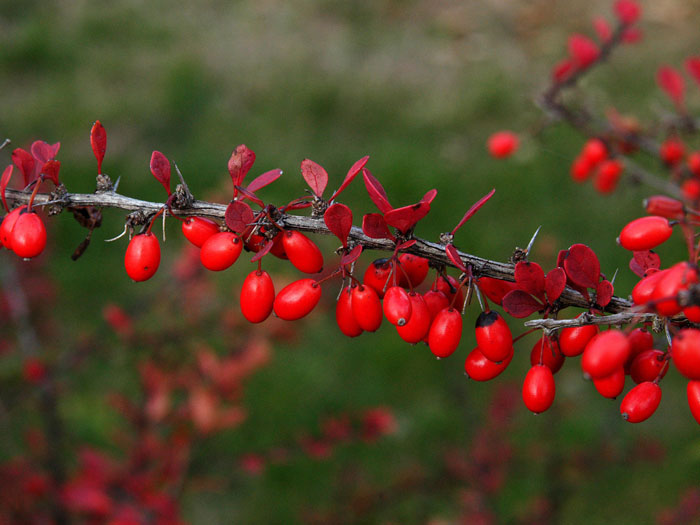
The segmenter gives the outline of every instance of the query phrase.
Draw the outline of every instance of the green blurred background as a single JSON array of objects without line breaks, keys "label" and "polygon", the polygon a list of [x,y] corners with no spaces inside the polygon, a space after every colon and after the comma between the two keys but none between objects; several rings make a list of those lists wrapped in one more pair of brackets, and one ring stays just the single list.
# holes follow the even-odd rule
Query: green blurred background
[{"label": "green blurred background", "polygon": [[[62,180],[71,192],[93,191],[95,166],[88,138],[93,120],[100,119],[109,133],[104,172],[121,179],[120,193],[162,201],[162,190],[147,171],[151,150],[158,149],[178,164],[196,197],[226,199],[230,183],[225,164],[234,146],[243,142],[257,153],[254,175],[279,166],[286,174],[262,195],[279,205],[304,192],[298,163],[308,157],[325,166],[335,188],[355,159],[370,154],[369,168],[383,182],[395,206],[415,202],[428,188],[438,188],[438,198],[416,233],[430,239],[451,228],[473,202],[495,186],[496,196],[457,234],[458,247],[481,256],[505,261],[542,224],[533,259],[551,269],[558,250],[580,241],[596,250],[607,275],[619,268],[616,291],[625,296],[634,282],[625,252],[614,244],[620,228],[641,212],[640,201],[650,191],[623,183],[615,195],[599,197],[589,185],[573,185],[567,171],[582,142],[579,133],[557,124],[532,137],[542,116],[533,101],[548,81],[551,65],[565,55],[567,35],[575,31],[592,34],[590,19],[597,14],[612,19],[610,2],[404,0],[318,1],[46,1],[0,2],[0,134],[27,148],[35,139],[61,143]],[[468,449],[494,388],[464,380],[462,361],[475,342],[469,329],[457,354],[437,363],[424,348],[404,345],[386,324],[379,332],[348,341],[336,330],[331,311],[308,322],[301,342],[276,348],[273,363],[250,380],[245,395],[250,418],[242,427],[208,442],[195,458],[193,472],[214,470],[228,481],[215,490],[191,490],[182,506],[191,523],[295,522],[309,512],[331,509],[344,499],[340,480],[349,468],[361,470],[361,480],[380,490],[397,472],[417,464],[430,473],[448,448]],[[670,372],[661,408],[650,422],[636,426],[621,423],[616,403],[599,398],[572,361],[558,375],[558,397],[551,412],[534,418],[521,406],[510,442],[517,451],[502,493],[491,502],[500,522],[516,522],[533,496],[564,486],[557,521],[564,523],[648,523],[661,508],[674,505],[686,487],[698,483],[700,439],[686,405],[683,381]],[[653,83],[656,66],[696,54],[700,1],[663,0],[643,3],[643,42],[620,50],[609,65],[589,76],[583,84],[588,103],[600,113],[610,106],[649,119],[670,107]],[[128,281],[121,264],[126,241],[100,242],[121,232],[123,212],[108,211],[89,251],[75,264],[68,257],[85,233],[67,215],[52,221],[51,269],[60,289],[60,310],[66,333],[103,321],[95,315],[107,301],[134,307],[165,284],[167,273],[139,286]],[[394,408],[400,432],[374,445],[352,445],[324,462],[303,458],[250,479],[235,472],[239,453],[262,450],[313,425],[321,416],[380,404]],[[106,374],[115,387],[128,382],[125,362],[108,361],[60,406],[78,439],[107,443],[110,417],[101,415]],[[457,487],[447,485],[409,492],[377,507],[366,522],[413,523],[455,519],[459,506]],[[551,464],[577,450],[596,457],[607,445],[617,450],[595,469],[552,477]],[[523,145],[514,158],[500,162],[487,156],[484,145],[489,134],[503,128],[522,132]],[[533,338],[528,338],[510,369],[496,382],[521,384]],[[354,183],[343,196],[357,216],[374,210],[361,183]],[[221,290],[236,287],[250,268],[240,262],[230,272],[209,277]],[[662,444],[663,459],[631,461],[641,441]],[[180,239],[173,222],[164,251],[165,265],[175,258]],[[660,251],[669,260],[683,253],[679,242]],[[700,93],[690,86],[690,108],[698,108]],[[472,307],[465,321],[470,328],[477,313]]]}]

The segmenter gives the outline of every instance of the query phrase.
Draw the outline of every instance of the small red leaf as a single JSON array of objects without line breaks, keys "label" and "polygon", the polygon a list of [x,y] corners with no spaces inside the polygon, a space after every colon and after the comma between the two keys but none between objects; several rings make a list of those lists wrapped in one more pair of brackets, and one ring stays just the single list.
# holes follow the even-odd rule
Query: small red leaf
[{"label": "small red leaf", "polygon": [[225,213],[225,223],[228,228],[239,234],[245,231],[255,220],[253,212],[248,204],[239,200],[231,202],[228,206]]},{"label": "small red leaf", "polygon": [[256,158],[255,153],[245,145],[241,144],[235,148],[228,162],[228,170],[232,179],[234,186],[242,186],[242,181],[251,168]]},{"label": "small red leaf", "polygon": [[43,166],[41,170],[42,174],[49,179],[58,187],[59,181],[60,162],[57,160],[48,160]]},{"label": "small red leaf", "polygon": [[596,303],[603,308],[608,305],[613,296],[614,289],[612,284],[607,280],[603,280],[598,283],[596,290]]},{"label": "small red leaf", "polygon": [[24,183],[25,187],[35,180],[38,175],[34,173],[34,169],[36,162],[33,156],[25,150],[21,148],[16,148],[13,152],[11,156],[13,162],[23,174]]},{"label": "small red leaf", "polygon": [[251,191],[249,189],[238,186],[234,187],[235,192],[243,195],[241,200],[248,199],[262,207],[264,207],[264,202]]},{"label": "small red leaf", "polygon": [[418,221],[425,217],[430,210],[430,205],[426,202],[420,202],[412,205],[406,206],[388,211],[384,214],[385,221],[389,225],[396,228],[403,233],[410,231]]},{"label": "small red leaf", "polygon": [[448,257],[455,266],[464,272],[468,271],[466,267],[461,259],[457,250],[452,244],[447,244],[445,250]]},{"label": "small red leaf", "polygon": [[640,277],[644,277],[648,269],[652,268],[656,269],[660,269],[660,258],[658,254],[651,250],[644,251],[638,251],[634,252],[633,257],[630,261],[629,266],[634,273]]},{"label": "small red leaf", "polygon": [[479,278],[477,283],[481,292],[487,296],[492,302],[502,305],[503,297],[509,292],[516,289],[516,284],[513,282],[483,276]]},{"label": "small red leaf", "polygon": [[331,203],[350,183],[355,177],[364,167],[369,160],[369,156],[366,156],[361,159],[355,162],[348,172],[343,182],[339,188],[334,192],[329,200]]},{"label": "small red leaf", "polygon": [[545,275],[543,270],[539,264],[533,262],[521,261],[515,265],[514,276],[517,287],[522,290],[537,297],[544,302],[545,284]]},{"label": "small red leaf", "polygon": [[679,109],[684,106],[684,95],[685,87],[684,80],[680,73],[670,66],[664,65],[659,68],[657,72],[656,79],[657,83],[660,87]]},{"label": "small red leaf", "polygon": [[170,181],[171,169],[170,162],[164,154],[158,151],[153,151],[150,163],[150,170],[153,175],[164,187],[168,195],[170,195]]},{"label": "small red leaf", "polygon": [[260,189],[270,184],[279,178],[283,174],[282,170],[278,169],[274,169],[260,175],[253,180],[247,187],[247,191],[254,193]]},{"label": "small red leaf", "polygon": [[364,215],[362,225],[362,230],[368,237],[378,239],[394,239],[394,237],[389,230],[383,216],[377,213],[372,213]]},{"label": "small red leaf", "polygon": [[354,262],[359,258],[363,250],[363,245],[357,245],[348,253],[343,255],[341,259],[341,265],[345,266]]},{"label": "small red leaf", "polygon": [[495,193],[495,188],[488,193],[472,205],[452,231],[451,234],[454,235],[457,230],[462,227],[464,223],[472,217]]},{"label": "small red leaf", "polygon": [[309,159],[304,159],[301,163],[301,171],[305,180],[314,194],[318,197],[322,197],[324,191],[328,182],[328,175],[325,169],[315,162]]},{"label": "small red leaf", "polygon": [[424,195],[420,202],[431,204],[432,202],[435,198],[437,194],[437,190],[435,189],[431,189]]},{"label": "small red leaf", "polygon": [[581,287],[590,288],[596,288],[599,279],[600,271],[600,264],[597,257],[591,248],[583,244],[573,244],[568,251],[568,256],[564,261],[564,268],[568,278],[575,284]]},{"label": "small red leaf", "polygon": [[324,214],[324,222],[330,231],[339,238],[344,247],[347,247],[347,239],[352,227],[353,216],[351,210],[346,205],[339,203],[334,203],[328,208]]},{"label": "small red leaf", "polygon": [[34,158],[43,166],[46,162],[55,158],[60,148],[60,142],[52,145],[49,144],[44,141],[35,141],[31,147],[31,153]]},{"label": "small red leaf", "polygon": [[274,240],[269,240],[269,241],[265,243],[263,247],[255,254],[251,260],[251,262],[256,262],[259,260],[268,253],[270,252],[274,245]]},{"label": "small red leaf", "polygon": [[393,209],[389,202],[386,192],[383,187],[375,177],[368,170],[363,168],[362,170],[364,182],[371,199],[377,207],[383,214]]},{"label": "small red leaf", "polygon": [[597,45],[592,40],[585,36],[580,34],[574,34],[569,37],[568,44],[569,52],[577,69],[585,69],[597,60],[599,56],[599,50]]},{"label": "small red leaf", "polygon": [[90,140],[92,149],[97,161],[97,166],[98,174],[102,173],[102,163],[105,155],[107,142],[106,130],[98,119],[93,125],[90,134]]},{"label": "small red leaf", "polygon": [[533,296],[524,291],[515,289],[506,294],[503,298],[502,305],[505,311],[514,317],[519,318],[524,318],[542,309],[543,305],[538,302]]},{"label": "small red leaf", "polygon": [[692,77],[697,84],[700,85],[700,56],[686,58],[685,67],[688,75]]},{"label": "small red leaf", "polygon": [[6,211],[9,211],[9,208],[7,204],[5,195],[7,187],[10,181],[13,171],[14,166],[10,163],[5,169],[0,180],[0,195],[3,204]]},{"label": "small red leaf", "polygon": [[396,251],[402,251],[406,250],[415,244],[416,244],[417,240],[415,239],[411,239],[409,240],[404,242],[400,244],[396,247]]},{"label": "small red leaf", "polygon": [[566,286],[566,272],[561,268],[557,267],[548,272],[545,278],[545,290],[548,301],[551,304],[559,298],[563,292]]}]

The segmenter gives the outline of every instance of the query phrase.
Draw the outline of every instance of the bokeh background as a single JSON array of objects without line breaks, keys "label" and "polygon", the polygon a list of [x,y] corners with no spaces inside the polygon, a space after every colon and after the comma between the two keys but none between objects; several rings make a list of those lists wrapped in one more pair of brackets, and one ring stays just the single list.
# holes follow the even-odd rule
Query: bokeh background
[{"label": "bokeh background", "polygon": [[[625,296],[634,282],[626,253],[614,243],[621,226],[641,213],[640,200],[651,192],[624,182],[614,194],[600,197],[589,185],[574,185],[567,172],[583,138],[564,124],[540,129],[543,116],[533,101],[548,82],[551,65],[564,56],[569,33],[592,33],[590,19],[597,14],[612,19],[611,2],[403,0],[195,1],[42,1],[0,2],[0,134],[25,148],[37,139],[61,143],[62,180],[71,192],[94,190],[94,161],[88,139],[93,120],[100,119],[109,133],[104,171],[120,181],[120,193],[162,201],[162,189],[147,171],[151,151],[157,148],[178,164],[196,197],[227,201],[230,182],[225,165],[235,145],[245,143],[258,154],[253,174],[280,167],[285,175],[262,194],[266,200],[280,205],[304,193],[298,163],[308,157],[324,165],[336,186],[354,161],[370,154],[369,168],[383,183],[395,205],[413,203],[432,187],[439,195],[417,233],[428,240],[451,228],[476,199],[496,187],[495,197],[457,234],[458,247],[482,257],[505,260],[542,225],[532,258],[549,269],[559,250],[581,241],[596,250],[606,275],[619,270],[615,291]],[[650,523],[665,509],[675,507],[700,480],[700,439],[686,405],[683,380],[669,372],[659,413],[641,426],[622,423],[617,403],[600,398],[581,377],[578,362],[568,362],[557,376],[557,398],[552,410],[535,418],[520,404],[519,393],[534,335],[519,343],[513,364],[492,386],[466,381],[462,361],[475,342],[469,329],[454,357],[437,362],[424,346],[406,346],[387,325],[354,341],[343,337],[335,326],[330,292],[324,309],[299,325],[298,334],[274,345],[271,362],[245,383],[246,421],[234,429],[200,441],[195,447],[181,504],[184,518],[191,523],[291,523],[296,522],[451,523],[478,507],[501,523],[536,522],[539,515],[554,523]],[[69,257],[85,233],[67,214],[50,221],[50,253],[39,263],[55,284],[55,354],[88,332],[96,343],[74,378],[65,377],[59,407],[71,440],[110,450],[120,418],[105,401],[109,392],[133,389],[137,359],[151,350],[118,345],[100,314],[106,304],[119,304],[145,327],[172,279],[168,271],[182,255],[177,223],[169,223],[162,271],[147,283],[131,284],[122,267],[126,240],[102,243],[122,231],[124,212],[109,210],[88,251],[75,263]],[[623,49],[582,83],[581,96],[599,113],[610,107],[651,120],[671,108],[654,83],[655,68],[698,52],[699,1],[661,0],[642,3],[644,40]],[[336,447],[327,458],[300,453],[253,473],[240,466],[243,454],[262,454],[315,432],[323,418],[385,406],[396,420],[395,432],[378,440]],[[523,146],[511,160],[499,161],[488,157],[484,142],[493,131],[506,128],[522,132]],[[6,457],[22,446],[16,415],[32,409],[32,399],[14,399],[0,420]],[[205,276],[212,290],[234,302],[242,279],[251,269],[244,256],[229,272]],[[342,196],[358,217],[374,209],[359,180]],[[494,400],[516,400],[494,431]],[[228,348],[216,333],[192,333],[223,354]],[[267,269],[289,279],[296,278],[287,265],[271,260]],[[479,486],[489,468],[501,476],[492,491]],[[192,305],[166,312],[175,326]],[[9,379],[19,364],[6,355],[3,376]],[[668,259],[683,253],[679,242],[660,251]],[[690,86],[690,108],[700,108],[700,91]],[[478,308],[472,305],[464,322],[471,327]],[[331,239],[320,239],[327,252],[335,248]],[[494,468],[489,454],[507,459]],[[523,331],[515,320],[509,321],[514,333]],[[0,153],[8,163],[10,147]]]}]

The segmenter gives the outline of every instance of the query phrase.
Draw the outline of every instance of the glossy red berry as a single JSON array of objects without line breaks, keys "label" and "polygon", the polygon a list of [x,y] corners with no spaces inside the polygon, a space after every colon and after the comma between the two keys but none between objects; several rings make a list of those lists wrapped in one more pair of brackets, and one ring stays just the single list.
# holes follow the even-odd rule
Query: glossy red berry
[{"label": "glossy red berry", "polygon": [[500,131],[491,135],[488,140],[487,145],[489,153],[495,158],[506,158],[513,154],[517,149],[519,145],[519,140],[517,135],[510,131]]},{"label": "glossy red berry", "polygon": [[343,288],[336,304],[336,312],[335,310],[337,324],[343,334],[349,337],[356,337],[362,334],[363,330],[356,320],[352,310],[352,290],[350,286]]},{"label": "glossy red berry", "polygon": [[680,330],[673,339],[671,349],[671,354],[673,362],[678,369],[683,375],[692,380],[700,380],[700,330],[691,328]]},{"label": "glossy red berry", "polygon": [[650,349],[642,352],[635,356],[629,367],[630,375],[633,381],[638,384],[647,381],[654,381],[658,376],[663,377],[668,369],[666,365],[666,354],[660,350]]},{"label": "glossy red berry", "polygon": [[477,319],[475,331],[476,341],[478,346],[483,354],[489,359],[495,362],[499,362],[505,359],[511,351],[513,346],[513,341],[511,332],[507,324],[499,313],[492,311],[487,312],[482,312]]},{"label": "glossy red berry", "polygon": [[476,381],[488,381],[498,376],[505,370],[512,360],[513,354],[513,350],[511,346],[511,351],[505,359],[501,362],[497,363],[485,357],[479,347],[475,347],[468,355],[465,362],[465,372],[468,377]]},{"label": "glossy red berry", "polygon": [[202,246],[200,250],[200,259],[204,267],[212,271],[222,271],[234,264],[242,251],[243,247],[243,243],[239,237],[235,233],[223,231],[212,235]]},{"label": "glossy red berry", "polygon": [[672,316],[681,312],[683,308],[677,301],[677,296],[679,292],[687,289],[693,284],[698,283],[698,271],[696,266],[687,262],[680,262],[669,269],[667,273],[659,280],[653,291],[651,299],[655,302],[655,308],[658,314],[664,316]]},{"label": "glossy red berry", "polygon": [[321,286],[314,279],[306,278],[291,283],[282,289],[277,295],[273,304],[273,309],[275,313],[279,318],[290,321],[299,319],[309,314],[318,303],[321,297]]},{"label": "glossy red berry", "polygon": [[656,286],[668,271],[668,269],[664,269],[650,274],[643,278],[636,284],[631,293],[633,301],[635,305],[644,305],[651,300]]},{"label": "glossy red berry", "polygon": [[385,290],[388,285],[391,276],[393,265],[390,259],[382,258],[372,262],[366,270],[363,277],[363,284],[373,287],[380,298],[384,297]]},{"label": "glossy red berry", "polygon": [[696,323],[700,323],[700,306],[696,305],[692,305],[684,308],[683,313],[690,322]]},{"label": "glossy red berry", "polygon": [[439,291],[435,290],[428,290],[423,296],[431,316],[432,321],[438,313],[449,306],[449,300],[445,294]]},{"label": "glossy red berry", "polygon": [[424,281],[427,276],[429,269],[428,259],[412,254],[405,253],[399,256],[400,268],[399,273],[402,283],[407,279],[405,286],[417,287]]},{"label": "glossy red berry", "polygon": [[449,274],[446,279],[441,275],[437,280],[436,285],[436,289],[446,295],[455,308],[462,309],[464,302],[464,294],[463,289],[460,285],[459,280]]},{"label": "glossy red berry", "polygon": [[700,424],[700,381],[689,381],[687,385],[687,396],[689,407],[693,416],[696,421]]},{"label": "glossy red berry", "polygon": [[607,148],[602,140],[598,138],[593,138],[586,141],[580,154],[587,159],[593,165],[599,164],[607,158],[608,154]]},{"label": "glossy red berry", "polygon": [[129,243],[125,256],[125,268],[128,276],[133,280],[138,282],[150,279],[156,272],[159,266],[161,256],[160,247],[157,237],[153,234],[149,232],[134,236]]},{"label": "glossy red berry", "polygon": [[700,151],[695,151],[690,153],[687,160],[688,167],[692,174],[697,177],[700,177]]},{"label": "glossy red berry", "polygon": [[11,249],[15,254],[24,259],[29,259],[37,256],[45,249],[47,238],[46,230],[41,218],[33,211],[27,212],[25,209],[17,218],[11,233]]},{"label": "glossy red berry", "polygon": [[429,348],[436,357],[442,358],[450,356],[458,347],[462,333],[462,317],[459,311],[453,308],[446,308],[437,314],[430,327],[429,331],[428,340]]},{"label": "glossy red berry", "polygon": [[393,325],[402,326],[407,322],[411,314],[411,301],[407,291],[403,288],[399,286],[392,286],[387,289],[383,301],[383,312],[388,321]]},{"label": "glossy red berry", "polygon": [[631,365],[637,355],[648,350],[652,350],[654,345],[654,339],[652,334],[645,328],[636,328],[629,333],[627,337],[630,345],[630,352],[625,365],[625,369],[626,373],[629,373]]},{"label": "glossy red berry", "polygon": [[585,181],[590,177],[593,172],[594,166],[588,158],[582,155],[575,158],[571,166],[570,171],[571,178],[576,182],[581,183]]},{"label": "glossy red berry", "polygon": [[623,164],[618,159],[604,160],[598,167],[596,171],[593,183],[594,187],[599,193],[606,194],[614,191],[621,176],[624,170]]},{"label": "glossy red berry", "polygon": [[380,327],[383,319],[383,313],[382,304],[375,290],[370,286],[359,285],[352,289],[352,308],[353,314],[359,326],[365,331],[374,332]]},{"label": "glossy red berry", "polygon": [[199,217],[187,217],[182,224],[182,230],[183,234],[188,241],[194,245],[201,248],[205,241],[209,239],[213,235],[219,232],[219,225],[210,219]]},{"label": "glossy red berry", "polygon": [[685,179],[681,185],[681,193],[684,199],[689,201],[696,202],[700,199],[700,181],[696,178]]},{"label": "glossy red berry", "polygon": [[591,339],[584,350],[582,358],[582,366],[584,373],[593,378],[599,378],[611,375],[618,368],[622,368],[630,352],[629,343],[625,334],[618,330],[608,330],[598,334]]},{"label": "glossy red berry", "polygon": [[422,295],[412,292],[408,294],[411,301],[411,315],[407,323],[402,326],[397,326],[397,331],[400,337],[405,341],[412,344],[418,343],[424,339],[428,333],[431,323],[431,318],[430,313]]},{"label": "glossy red berry", "polygon": [[272,311],[275,297],[274,284],[268,272],[261,270],[253,270],[246,278],[243,283],[240,296],[240,305],[243,316],[251,323],[259,323],[265,320],[269,316]]},{"label": "glossy red berry", "polygon": [[291,231],[286,231],[282,233],[282,243],[285,252],[291,263],[299,270],[305,273],[312,274],[320,272],[323,268],[323,256],[317,245],[310,239],[302,233],[298,231],[293,230]]},{"label": "glossy red berry", "polygon": [[530,356],[531,365],[543,364],[551,369],[553,374],[559,371],[563,365],[565,358],[561,351],[557,342],[548,337],[543,336],[533,345]]},{"label": "glossy red berry", "polygon": [[620,408],[621,416],[627,421],[631,423],[636,423],[641,422],[649,418],[656,410],[660,403],[662,393],[658,384],[647,381],[640,384],[631,389],[623,399]]},{"label": "glossy red berry", "polygon": [[546,411],[551,405],[555,397],[555,382],[552,372],[549,367],[542,365],[535,365],[528,371],[523,384],[522,395],[524,403],[529,410],[537,414]]},{"label": "glossy red berry", "polygon": [[685,145],[681,140],[674,137],[672,137],[665,140],[661,145],[659,153],[664,163],[671,166],[675,165],[682,161],[685,155]]},{"label": "glossy red berry", "polygon": [[652,249],[666,241],[672,235],[672,230],[667,218],[654,215],[640,218],[632,221],[625,226],[620,233],[618,240],[621,246],[626,249],[632,251],[640,251]]},{"label": "glossy red berry", "polygon": [[585,325],[578,327],[569,327],[562,329],[559,335],[559,346],[563,355],[569,357],[574,357],[582,354],[587,343],[599,332],[598,325]]},{"label": "glossy red berry", "polygon": [[593,384],[600,395],[607,398],[614,399],[620,395],[624,389],[626,375],[623,367],[619,367],[611,374],[607,376],[593,379]]},{"label": "glossy red berry", "polygon": [[654,195],[644,200],[644,206],[647,213],[652,216],[660,216],[669,219],[679,219],[683,217],[685,213],[685,208],[682,202],[683,201],[662,195]]},{"label": "glossy red berry", "polygon": [[10,211],[4,218],[0,227],[0,243],[10,250],[12,249],[11,240],[12,242],[12,231],[17,220],[21,212],[26,209],[26,206],[21,206]]}]

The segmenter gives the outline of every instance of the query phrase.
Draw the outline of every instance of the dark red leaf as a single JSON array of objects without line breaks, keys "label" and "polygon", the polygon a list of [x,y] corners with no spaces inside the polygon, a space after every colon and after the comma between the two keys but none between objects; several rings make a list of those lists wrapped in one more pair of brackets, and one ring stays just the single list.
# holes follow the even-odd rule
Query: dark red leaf
[{"label": "dark red leaf", "polygon": [[49,179],[58,187],[59,181],[60,161],[56,160],[48,160],[43,166],[41,170],[42,174]]},{"label": "dark red leaf", "polygon": [[339,188],[334,192],[329,200],[331,203],[350,183],[355,177],[364,167],[369,160],[369,156],[366,156],[361,159],[355,162],[346,175],[345,179]]},{"label": "dark red leaf", "polygon": [[23,174],[24,184],[25,187],[35,180],[38,174],[35,174],[34,169],[36,162],[33,156],[27,151],[17,147],[13,152],[11,156],[13,162]]},{"label": "dark red leaf", "polygon": [[436,189],[432,189],[427,192],[426,193],[421,200],[421,202],[429,204],[431,204],[437,194],[437,190]]},{"label": "dark red leaf", "polygon": [[464,272],[468,272],[466,267],[461,259],[457,250],[452,244],[448,244],[445,249],[448,257],[455,266]]},{"label": "dark red leaf", "polygon": [[7,204],[5,195],[7,187],[10,181],[13,171],[14,166],[10,163],[5,169],[0,180],[0,196],[2,200],[3,205],[6,211],[9,211],[9,208]]},{"label": "dark red leaf", "polygon": [[279,178],[283,174],[282,170],[278,169],[274,169],[260,175],[253,180],[247,187],[247,191],[254,193],[260,189],[270,184]]},{"label": "dark red leaf", "polygon": [[499,279],[483,276],[479,278],[477,283],[481,292],[487,296],[489,300],[501,305],[504,297],[507,293],[515,289],[516,289],[516,283]]},{"label": "dark red leaf", "polygon": [[386,192],[383,187],[379,182],[367,169],[363,168],[362,170],[364,182],[371,199],[377,207],[383,214],[393,209],[389,202]]},{"label": "dark red leaf", "polygon": [[31,147],[31,155],[43,166],[46,162],[55,158],[60,148],[60,142],[52,145],[49,144],[44,141],[35,141]]},{"label": "dark red leaf", "polygon": [[401,251],[406,250],[415,244],[416,244],[417,240],[415,239],[411,239],[409,240],[404,242],[398,245],[396,248],[397,251]]},{"label": "dark red leaf", "polygon": [[330,231],[339,238],[345,248],[347,245],[347,239],[352,227],[353,216],[351,210],[346,205],[339,203],[334,203],[328,208],[324,214],[324,222]]},{"label": "dark red leaf", "polygon": [[312,201],[296,200],[284,207],[284,212],[295,210],[304,209],[312,206]]},{"label": "dark red leaf", "polygon": [[468,210],[460,221],[451,232],[453,236],[457,230],[462,227],[464,223],[468,220],[493,196],[495,192],[495,188],[488,193],[471,206],[472,207]]},{"label": "dark red leaf", "polygon": [[372,213],[364,215],[362,225],[362,230],[368,237],[378,239],[394,239],[394,237],[389,230],[383,216],[377,213]]},{"label": "dark red leaf", "polygon": [[684,80],[680,73],[670,66],[664,65],[659,68],[657,72],[656,81],[659,86],[673,102],[678,108],[682,108],[684,104],[684,95],[685,87]]},{"label": "dark red leaf", "polygon": [[603,280],[598,283],[596,290],[596,303],[603,308],[608,305],[610,301],[613,296],[614,291],[613,286],[608,280]]},{"label": "dark red leaf", "polygon": [[539,310],[543,309],[543,305],[538,302],[535,298],[526,292],[516,289],[506,294],[503,298],[502,305],[505,311],[514,317],[519,318],[524,318]]},{"label": "dark red leaf", "polygon": [[92,149],[97,161],[98,174],[102,172],[102,163],[105,155],[107,142],[106,130],[98,119],[91,128],[90,139]]},{"label": "dark red leaf", "polygon": [[254,193],[248,189],[238,186],[234,187],[235,192],[243,195],[241,200],[248,199],[262,207],[264,207],[264,202]]},{"label": "dark red leaf", "polygon": [[514,276],[518,288],[537,297],[544,302],[545,284],[545,276],[544,272],[539,264],[532,262],[520,261],[515,265]]},{"label": "dark red leaf", "polygon": [[252,150],[248,149],[246,145],[242,144],[235,148],[228,162],[228,170],[232,179],[234,186],[242,186],[242,182],[245,176],[251,168],[256,158],[255,154]]},{"label": "dark red leaf", "polygon": [[274,244],[274,240],[269,240],[261,249],[261,250],[256,253],[251,260],[251,262],[256,262],[259,260],[268,253],[269,253],[272,248]]},{"label": "dark red leaf", "polygon": [[559,298],[563,292],[566,286],[566,272],[561,268],[557,267],[548,272],[545,278],[545,290],[548,301],[551,304]]},{"label": "dark red leaf", "polygon": [[318,197],[322,197],[324,191],[328,182],[328,175],[325,169],[315,162],[309,159],[304,159],[301,163],[301,171],[305,180],[314,194]]},{"label": "dark red leaf", "polygon": [[596,288],[599,279],[600,271],[600,264],[597,257],[591,248],[583,244],[575,244],[570,247],[568,251],[568,256],[564,262],[564,268],[569,279],[575,284],[581,287],[590,288]]},{"label": "dark red leaf", "polygon": [[150,170],[153,175],[164,187],[168,195],[171,195],[170,186],[171,165],[169,161],[164,154],[158,151],[153,151],[150,163]]},{"label": "dark red leaf", "polygon": [[630,261],[629,266],[634,273],[640,277],[643,277],[649,268],[660,269],[660,258],[658,254],[651,250],[647,250],[645,251],[638,251],[634,252],[633,257]]},{"label": "dark red leaf", "polygon": [[430,210],[430,205],[426,202],[420,202],[412,205],[406,206],[388,211],[384,214],[385,221],[389,225],[396,228],[403,233],[410,231],[418,221],[425,217]]},{"label": "dark red leaf", "polygon": [[245,231],[255,220],[253,212],[248,204],[239,200],[231,202],[228,206],[225,213],[225,223],[228,228],[239,234]]},{"label": "dark red leaf", "polygon": [[363,250],[363,245],[357,245],[348,253],[343,255],[341,259],[341,265],[347,265],[352,263],[356,261],[360,256]]},{"label": "dark red leaf", "polygon": [[568,256],[568,250],[560,250],[557,257],[557,261],[556,266],[559,267],[564,267],[564,262],[565,260]]}]

